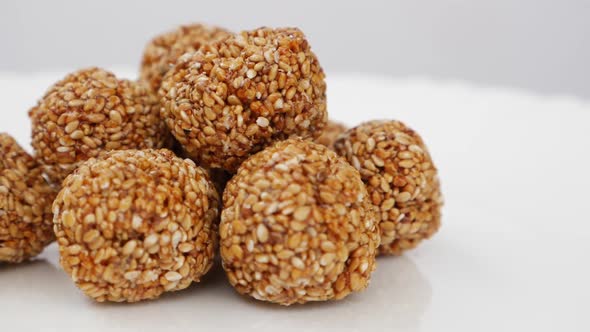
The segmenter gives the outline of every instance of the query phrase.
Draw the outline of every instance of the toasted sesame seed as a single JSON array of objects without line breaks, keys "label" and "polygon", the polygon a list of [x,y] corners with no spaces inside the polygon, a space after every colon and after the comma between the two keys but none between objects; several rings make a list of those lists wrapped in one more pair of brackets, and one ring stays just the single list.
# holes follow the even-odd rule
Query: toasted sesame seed
[{"label": "toasted sesame seed", "polygon": [[308,206],[301,206],[296,209],[293,215],[295,219],[295,220],[302,221],[306,220],[310,214],[311,210],[312,209]]},{"label": "toasted sesame seed", "polygon": [[135,281],[141,274],[141,272],[139,271],[129,271],[124,274],[125,279],[129,280],[130,281]]},{"label": "toasted sesame seed", "polygon": [[179,281],[182,279],[182,275],[180,273],[172,271],[169,271],[164,275],[165,279],[171,282],[174,282]]},{"label": "toasted sesame seed", "polygon": [[268,229],[262,224],[259,224],[257,228],[257,233],[258,241],[262,243],[265,243],[267,240],[268,242],[269,234]]},{"label": "toasted sesame seed", "polygon": [[124,246],[122,250],[122,254],[126,256],[130,255],[134,251],[137,246],[137,242],[134,240],[129,240]]},{"label": "toasted sesame seed", "polygon": [[333,253],[327,253],[323,255],[322,256],[320,259],[320,265],[325,266],[326,266],[330,264],[336,259],[336,255]]},{"label": "toasted sesame seed", "polygon": [[292,257],[291,259],[291,263],[294,267],[298,269],[303,270],[305,269],[305,265],[303,261],[300,258],[296,257]]},{"label": "toasted sesame seed", "polygon": [[84,233],[83,240],[84,242],[89,243],[93,242],[100,237],[100,233],[99,231],[95,229],[92,229]]},{"label": "toasted sesame seed", "polygon": [[257,125],[263,128],[264,128],[268,127],[269,123],[269,120],[267,118],[263,117],[258,117],[256,121]]},{"label": "toasted sesame seed", "polygon": [[152,234],[145,238],[143,244],[145,248],[149,248],[155,245],[158,241],[158,235],[154,234]]},{"label": "toasted sesame seed", "polygon": [[183,243],[179,245],[178,248],[181,252],[186,253],[192,251],[194,249],[194,245],[193,245],[189,243]]},{"label": "toasted sesame seed", "polygon": [[401,192],[397,197],[397,201],[401,203],[404,203],[410,200],[411,198],[411,194],[407,192]]}]

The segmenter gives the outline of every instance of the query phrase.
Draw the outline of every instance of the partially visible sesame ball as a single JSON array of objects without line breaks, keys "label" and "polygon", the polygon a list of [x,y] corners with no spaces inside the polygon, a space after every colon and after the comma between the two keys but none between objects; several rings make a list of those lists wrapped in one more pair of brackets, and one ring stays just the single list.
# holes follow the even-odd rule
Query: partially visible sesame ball
[{"label": "partially visible sesame ball", "polygon": [[423,240],[431,237],[440,228],[442,197],[436,168],[424,143],[418,134],[399,121],[372,121],[360,125],[349,130],[337,140],[334,146],[337,153],[343,156],[359,171],[371,198],[372,203],[378,207],[378,216],[381,233],[380,253],[398,255],[407,250],[415,247]]},{"label": "partially visible sesame ball", "polygon": [[322,133],[315,141],[317,143],[325,146],[331,148],[338,137],[348,129],[346,126],[338,122],[333,121],[329,120]]},{"label": "partially visible sesame ball", "polygon": [[55,230],[59,247],[61,265],[85,294],[97,301],[132,302],[156,298],[165,292],[181,290],[198,281],[212,266],[216,244],[216,220],[218,216],[219,197],[206,172],[191,161],[178,158],[169,150],[128,150],[110,152],[98,159],[90,159],[67,178],[53,206]]},{"label": "partially visible sesame ball", "polygon": [[17,263],[38,255],[46,245],[53,241],[51,204],[56,194],[44,179],[41,169],[34,159],[18,145],[12,137],[4,133],[0,133],[0,262],[6,262]]},{"label": "partially visible sesame ball", "polygon": [[119,80],[110,72],[97,68],[90,68],[78,71],[68,75],[62,80],[53,85],[35,107],[30,110],[29,115],[32,121],[32,143],[37,157],[52,181],[58,184],[84,161],[97,156],[103,151],[114,150],[154,148],[161,148],[169,142],[169,132],[159,115],[158,99],[142,84],[126,80]]},{"label": "partially visible sesame ball", "polygon": [[165,74],[169,70],[179,57],[186,53],[197,51],[204,45],[213,42],[221,40],[230,36],[231,32],[219,27],[203,25],[203,24],[182,25],[174,30],[155,36],[147,45],[144,51],[140,71],[140,78],[149,83],[150,87],[153,91],[157,91]]},{"label": "partially visible sesame ball", "polygon": [[[217,168],[212,168],[202,167],[207,173],[209,177],[215,186],[221,198],[226,184],[232,176],[232,174],[223,169]],[[174,138],[171,150],[176,156],[182,159],[186,159],[187,158],[192,160],[183,149],[181,145]]]},{"label": "partially visible sesame ball", "polygon": [[256,299],[286,305],[343,298],[352,292],[362,290],[368,285],[371,273],[375,270],[375,256],[379,241],[379,234],[373,206],[357,171],[332,151],[323,146],[299,139],[290,139],[278,143],[256,154],[243,163],[234,177],[229,181],[223,196],[224,206],[221,219],[220,234],[221,257],[229,280],[239,293],[249,295]]},{"label": "partially visible sesame ball", "polygon": [[327,121],[325,75],[304,34],[297,28],[272,29],[261,28],[245,32],[202,48],[197,52],[180,57],[175,66],[166,74],[159,92],[162,98],[162,115],[174,135],[192,157],[204,166],[225,169],[232,172],[249,156],[274,142],[294,136],[310,138],[319,136]]}]

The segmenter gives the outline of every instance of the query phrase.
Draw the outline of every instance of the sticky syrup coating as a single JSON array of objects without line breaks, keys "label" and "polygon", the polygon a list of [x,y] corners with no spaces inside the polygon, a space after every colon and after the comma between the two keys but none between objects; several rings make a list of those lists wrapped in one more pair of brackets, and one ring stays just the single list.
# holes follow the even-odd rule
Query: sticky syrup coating
[{"label": "sticky syrup coating", "polygon": [[276,141],[293,137],[314,138],[320,135],[327,121],[325,75],[304,34],[297,28],[270,29],[260,28],[252,31],[247,31],[202,48],[197,52],[180,57],[176,64],[166,75],[161,85],[162,115],[171,131],[190,156],[203,166],[214,168],[223,168],[233,173],[246,158]]},{"label": "sticky syrup coating", "polygon": [[369,193],[372,202],[378,209],[379,226],[381,230],[381,239],[380,254],[399,255],[408,250],[414,248],[424,240],[429,238],[438,231],[441,221],[441,210],[443,202],[437,170],[421,137],[415,131],[398,121],[371,121],[352,128],[338,138],[334,145],[336,152],[347,159],[360,173]]},{"label": "sticky syrup coating", "polygon": [[117,79],[114,74],[99,68],[88,68],[70,74],[49,88],[45,95],[29,113],[32,123],[32,144],[35,151],[35,155],[43,166],[43,170],[56,185],[62,184],[63,179],[87,159],[98,157],[101,152],[114,150],[160,148],[166,146],[170,141],[169,131],[159,116],[159,106],[157,97],[143,84],[130,81]]},{"label": "sticky syrup coating", "polygon": [[374,208],[357,171],[332,151],[316,143],[299,139],[290,139],[278,143],[253,156],[241,165],[236,175],[229,181],[223,196],[224,205],[220,227],[220,243],[223,265],[230,282],[238,292],[260,300],[286,305],[309,302],[342,299],[351,293],[365,289],[375,266],[375,254],[380,241]]},{"label": "sticky syrup coating", "polygon": [[97,301],[132,302],[156,298],[165,292],[181,290],[198,281],[208,272],[213,263],[217,237],[216,233],[219,210],[219,197],[206,172],[191,161],[177,158],[170,150],[141,150],[113,151],[105,154],[99,159],[90,159],[67,178],[53,206],[55,230],[59,247],[61,265],[85,294]]},{"label": "sticky syrup coating", "polygon": [[56,194],[43,177],[42,170],[38,164],[27,152],[23,150],[11,136],[0,132],[0,262],[20,263],[41,253],[45,246],[53,241],[51,204]]},{"label": "sticky syrup coating", "polygon": [[206,25],[198,24],[182,25],[173,30],[154,37],[146,46],[143,55],[140,70],[140,79],[146,81],[149,85],[153,92],[157,92],[164,76],[182,54],[198,51],[204,45],[213,42],[219,41],[230,36],[232,33],[225,29],[219,27]]}]

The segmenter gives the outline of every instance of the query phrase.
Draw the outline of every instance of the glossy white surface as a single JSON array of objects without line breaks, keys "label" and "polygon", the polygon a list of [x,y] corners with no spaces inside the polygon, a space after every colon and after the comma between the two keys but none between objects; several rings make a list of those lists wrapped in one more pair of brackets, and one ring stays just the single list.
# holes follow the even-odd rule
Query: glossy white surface
[{"label": "glossy white surface", "polygon": [[[229,286],[219,266],[202,283],[155,301],[129,305],[92,303],[78,291],[59,267],[56,246],[51,246],[36,261],[18,266],[0,264],[0,325],[7,331],[95,331],[118,330],[156,331],[170,330],[287,331],[557,331],[590,331],[590,305],[590,203],[590,103],[568,98],[532,96],[522,92],[474,87],[457,83],[434,83],[422,80],[391,81],[374,78],[337,77],[329,80],[329,110],[332,118],[352,124],[375,118],[393,118],[402,120],[422,134],[440,171],[446,203],[441,231],[432,239],[402,257],[381,257],[369,290],[338,302],[294,306],[288,308],[262,303],[239,296]],[[9,131],[25,146],[29,141],[29,126],[26,111],[58,75],[41,75],[34,77],[0,77],[0,131]]]}]

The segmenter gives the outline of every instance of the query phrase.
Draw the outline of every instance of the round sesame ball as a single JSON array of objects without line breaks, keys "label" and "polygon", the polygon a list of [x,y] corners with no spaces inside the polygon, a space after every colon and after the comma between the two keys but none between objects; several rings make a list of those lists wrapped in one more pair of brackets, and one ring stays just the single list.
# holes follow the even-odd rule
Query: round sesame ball
[{"label": "round sesame ball", "polygon": [[399,121],[372,121],[360,125],[349,130],[338,138],[334,145],[337,153],[345,157],[360,173],[369,193],[372,202],[378,209],[378,215],[381,237],[380,253],[398,255],[407,250],[415,247],[423,240],[431,237],[440,228],[442,198],[437,170],[423,141],[417,133]]},{"label": "round sesame ball", "polygon": [[64,178],[86,160],[98,156],[102,151],[134,149],[161,148],[170,141],[169,131],[159,116],[158,99],[145,85],[127,80],[119,80],[110,72],[97,68],[90,68],[74,72],[52,86],[38,103],[29,113],[32,123],[32,142],[36,155],[50,179],[60,185]]},{"label": "round sesame ball", "polygon": [[314,141],[317,143],[323,145],[331,149],[336,140],[340,134],[344,133],[348,128],[344,125],[338,122],[333,121],[329,120],[327,124],[323,130],[321,135]]},{"label": "round sesame ball", "polygon": [[362,290],[367,287],[371,274],[375,268],[375,254],[380,241],[374,210],[364,185],[357,171],[332,151],[316,143],[299,139],[290,139],[278,143],[256,154],[243,163],[234,177],[229,181],[223,196],[224,206],[221,217],[220,232],[221,257],[229,280],[239,293],[248,295],[256,299],[286,305],[343,298],[353,292]]},{"label": "round sesame ball", "polygon": [[225,169],[232,172],[249,156],[276,141],[294,137],[310,138],[319,136],[327,121],[325,75],[304,34],[297,28],[270,29],[260,28],[252,31],[246,31],[218,42],[203,47],[200,51],[180,57],[176,64],[166,75],[159,91],[163,104],[162,115],[174,135],[193,159],[205,166]]},{"label": "round sesame ball", "polygon": [[156,91],[159,89],[162,79],[166,73],[176,61],[179,57],[188,52],[193,52],[199,50],[203,45],[224,39],[231,35],[231,32],[219,27],[203,25],[204,24],[190,24],[181,26],[173,30],[154,37],[146,46],[143,55],[140,71],[140,78],[149,83],[151,90]]},{"label": "round sesame ball", "polygon": [[0,262],[18,263],[35,256],[41,252],[45,246],[54,240],[54,236],[52,228],[52,221],[51,204],[56,194],[44,179],[41,169],[35,160],[26,152],[22,149],[12,137],[4,133],[0,133]]},{"label": "round sesame ball", "polygon": [[181,290],[198,281],[212,266],[216,244],[216,222],[219,212],[219,197],[206,172],[191,161],[178,158],[170,150],[128,150],[108,152],[98,159],[90,159],[66,178],[53,206],[55,230],[59,247],[61,265],[85,294],[97,301],[132,302],[156,298],[165,292]]}]

